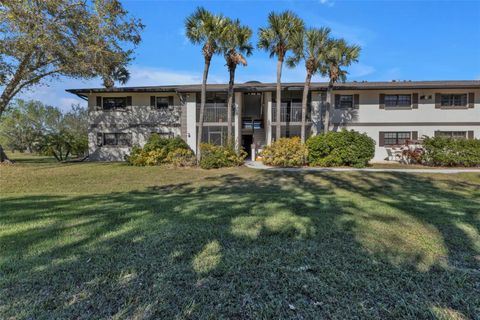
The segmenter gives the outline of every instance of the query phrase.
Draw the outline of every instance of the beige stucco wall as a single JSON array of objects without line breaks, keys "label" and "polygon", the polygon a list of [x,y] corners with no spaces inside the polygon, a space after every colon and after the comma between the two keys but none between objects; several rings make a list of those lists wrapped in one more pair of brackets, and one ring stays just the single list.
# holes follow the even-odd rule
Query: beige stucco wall
[{"label": "beige stucco wall", "polygon": [[[379,131],[417,131],[419,137],[425,136],[433,136],[435,130],[450,131],[474,131],[474,138],[480,138],[480,88],[476,89],[450,90],[336,90],[334,94],[359,94],[359,109],[343,110],[333,109],[331,122],[333,130],[338,130],[344,127],[366,133],[377,142],[375,161],[383,160],[386,156],[386,148],[378,146]],[[132,134],[132,145],[143,146],[151,132],[170,132],[185,139],[194,151],[196,143],[196,102],[194,93],[183,95],[183,104],[178,94],[173,93],[113,93],[101,94],[102,97],[132,97],[132,106],[125,111],[95,111],[97,93],[90,95],[88,100],[89,114],[91,127],[89,133],[89,149],[92,160],[123,160],[125,155],[129,154],[131,148],[103,146],[99,148],[96,144],[96,132],[128,132]],[[475,92],[475,108],[455,109],[435,109],[435,93],[468,93]],[[379,96],[381,94],[405,94],[418,93],[419,97],[418,109],[379,109]],[[166,112],[150,108],[150,99],[151,95],[160,96],[174,96],[174,107]],[[271,142],[271,134],[269,130],[273,128],[270,109],[272,93],[264,93],[265,116],[265,143]],[[318,92],[312,92],[312,108],[323,108],[324,93]],[[313,123],[312,130],[320,132],[323,121],[320,114],[312,115]],[[234,130],[237,138],[241,137],[240,126]],[[421,100],[420,96],[431,96],[431,99]],[[234,123],[241,124],[238,117]],[[241,100],[237,92],[237,103]]]},{"label": "beige stucco wall", "polygon": [[[157,132],[172,133],[176,136],[181,136],[182,132],[181,128],[182,122],[186,122],[182,117],[182,104],[178,95],[174,93],[158,93],[154,94],[136,93],[109,93],[100,95],[103,97],[121,97],[132,96],[132,106],[127,107],[126,111],[97,111],[95,107],[97,94],[93,94],[88,97],[89,120],[90,124],[89,135],[89,152],[91,160],[120,161],[124,160],[124,157],[130,153],[132,147],[97,146],[97,132],[109,133],[116,132],[120,132],[131,133],[132,139],[132,146],[142,146],[145,144],[152,132]],[[150,107],[150,96],[174,96],[174,107],[168,110],[157,110]]]}]

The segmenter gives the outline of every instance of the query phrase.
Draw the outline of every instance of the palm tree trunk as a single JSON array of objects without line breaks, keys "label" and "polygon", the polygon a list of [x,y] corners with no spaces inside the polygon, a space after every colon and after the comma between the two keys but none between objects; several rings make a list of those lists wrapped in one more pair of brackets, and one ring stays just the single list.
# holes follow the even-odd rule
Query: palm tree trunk
[{"label": "palm tree trunk", "polygon": [[307,73],[303,92],[302,103],[302,112],[301,133],[301,142],[305,144],[306,136],[306,115],[307,109],[308,95],[312,74],[309,70]]},{"label": "palm tree trunk", "polygon": [[281,79],[283,60],[283,56],[279,56],[277,63],[277,74],[276,95],[276,140],[280,139],[281,137]]},{"label": "palm tree trunk", "polygon": [[234,64],[231,66],[229,66],[229,85],[228,90],[227,111],[227,141],[229,144],[232,143],[232,111],[233,107],[234,89],[234,85],[235,71],[236,65]]},{"label": "palm tree trunk", "polygon": [[329,131],[330,121],[330,113],[332,101],[333,89],[333,82],[330,80],[327,91],[326,104],[325,112],[324,127],[324,133],[326,133]]},{"label": "palm tree trunk", "polygon": [[198,122],[199,122],[197,134],[197,142],[196,151],[197,163],[199,163],[201,158],[201,154],[200,145],[202,141],[203,128],[204,118],[204,112],[206,100],[206,90],[209,68],[211,60],[211,56],[206,56],[205,61],[203,75],[201,90],[201,102]]}]

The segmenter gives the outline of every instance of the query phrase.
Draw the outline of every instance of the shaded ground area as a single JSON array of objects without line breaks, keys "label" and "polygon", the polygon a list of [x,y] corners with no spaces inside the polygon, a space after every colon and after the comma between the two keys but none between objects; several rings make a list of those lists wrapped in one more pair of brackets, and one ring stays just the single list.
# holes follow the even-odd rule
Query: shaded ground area
[{"label": "shaded ground area", "polygon": [[242,168],[207,171],[192,169],[137,168],[119,164],[25,164],[0,168],[1,204],[0,215],[0,318],[176,318],[185,319],[224,318],[250,319],[265,318],[431,318],[448,319],[477,318],[480,313],[480,175],[472,173],[453,175],[412,175],[397,173],[315,173],[260,171]]}]

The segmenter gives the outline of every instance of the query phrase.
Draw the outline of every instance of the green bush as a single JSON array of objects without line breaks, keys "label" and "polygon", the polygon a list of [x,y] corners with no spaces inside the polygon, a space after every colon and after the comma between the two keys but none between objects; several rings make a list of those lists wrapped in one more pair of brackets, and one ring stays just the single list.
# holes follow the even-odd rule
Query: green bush
[{"label": "green bush", "polygon": [[293,137],[291,138],[281,138],[276,141],[274,141],[271,145],[266,147],[261,154],[262,158],[262,162],[266,165],[285,167],[296,167],[306,165],[307,150],[304,144],[302,144],[299,137]]},{"label": "green bush", "polygon": [[336,132],[330,132],[311,137],[307,140],[306,144],[308,149],[308,161],[311,166],[342,166],[365,167],[374,156],[375,150],[375,141],[364,133],[362,134],[353,130],[348,131],[344,129],[342,131]]},{"label": "green bush", "polygon": [[[149,166],[167,164],[172,164],[176,166],[185,166],[191,163],[190,159],[193,154],[188,145],[184,140],[179,137],[170,139],[168,138],[164,138],[157,134],[152,134],[143,148],[135,147],[133,148],[131,153],[126,159],[129,164],[139,166]],[[180,157],[179,159],[175,159],[176,156]]]},{"label": "green bush", "polygon": [[480,139],[457,139],[441,137],[431,137],[433,138],[426,137],[423,143],[424,151],[423,159],[426,164],[436,166],[462,166],[469,167],[480,166]]},{"label": "green bush", "polygon": [[215,168],[228,167],[239,166],[243,164],[247,154],[242,150],[238,155],[236,152],[233,144],[229,144],[226,146],[220,146],[206,143],[202,143],[200,146],[201,154],[200,167],[204,169],[211,169]]},{"label": "green bush", "polygon": [[169,152],[166,159],[166,162],[176,167],[187,167],[194,166],[196,163],[196,159],[194,154],[192,150],[188,149],[180,148],[178,148],[174,150]]}]

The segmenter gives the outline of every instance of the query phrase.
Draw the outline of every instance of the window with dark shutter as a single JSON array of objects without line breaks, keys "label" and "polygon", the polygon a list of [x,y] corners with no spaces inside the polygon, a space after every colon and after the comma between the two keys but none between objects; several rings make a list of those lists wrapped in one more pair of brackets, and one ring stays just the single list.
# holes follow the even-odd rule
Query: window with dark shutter
[{"label": "window with dark shutter", "polygon": [[155,108],[155,104],[156,106],[155,102],[156,102],[155,96],[150,96],[150,106],[151,108]]},{"label": "window with dark shutter", "polygon": [[469,140],[474,139],[474,132],[475,131],[471,130],[469,131],[468,132],[468,138]]},{"label": "window with dark shutter", "polygon": [[[387,94],[385,95],[384,96],[384,105],[385,109],[392,108],[410,108],[411,106],[411,95],[409,94]],[[418,102],[418,95],[417,97],[417,104]]]},{"label": "window with dark shutter", "polygon": [[470,92],[468,95],[468,108],[474,108],[475,100],[475,94],[474,92]]},{"label": "window with dark shutter", "polygon": [[418,109],[419,98],[418,93],[413,93],[412,96],[412,109]]},{"label": "window with dark shutter", "polygon": [[385,94],[380,94],[379,97],[379,108],[381,109],[385,109]]},{"label": "window with dark shutter", "polygon": [[338,109],[349,109],[354,107],[354,95],[335,95],[335,108]]},{"label": "window with dark shutter", "polygon": [[395,145],[405,145],[407,140],[411,140],[411,132],[383,132],[383,134],[384,140],[383,138],[384,145],[388,146]]},{"label": "window with dark shutter", "polygon": [[100,147],[103,145],[103,133],[99,132],[97,134],[97,146]]},{"label": "window with dark shutter", "polygon": [[105,111],[121,111],[126,110],[127,104],[127,97],[103,97],[102,108]]},{"label": "window with dark shutter", "polygon": [[441,94],[440,97],[440,106],[443,108],[463,108],[467,107],[467,94]]},{"label": "window with dark shutter", "polygon": [[354,107],[355,109],[359,109],[359,94],[354,94]]},{"label": "window with dark shutter", "polygon": [[102,98],[101,96],[97,96],[96,99],[96,105],[95,110],[101,110],[102,108]]},{"label": "window with dark shutter", "polygon": [[383,146],[385,145],[384,136],[384,132],[379,132],[379,146]]},{"label": "window with dark shutter", "polygon": [[418,140],[418,132],[416,131],[412,131],[411,134],[412,140]]},{"label": "window with dark shutter", "polygon": [[156,97],[156,109],[163,110],[167,110],[170,104],[169,103],[170,99],[169,98],[171,97]]}]

